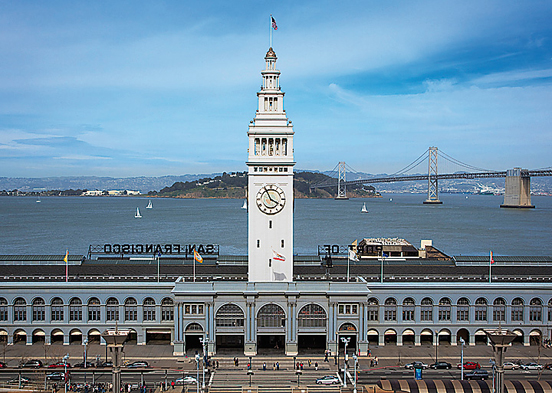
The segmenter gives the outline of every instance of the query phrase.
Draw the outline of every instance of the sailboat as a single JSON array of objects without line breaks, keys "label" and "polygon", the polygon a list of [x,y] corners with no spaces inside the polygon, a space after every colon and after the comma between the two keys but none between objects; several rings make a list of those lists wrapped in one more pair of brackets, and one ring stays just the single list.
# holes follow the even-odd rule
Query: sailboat
[{"label": "sailboat", "polygon": [[36,203],[41,203],[41,199],[39,195],[36,201]]},{"label": "sailboat", "polygon": [[241,208],[242,209],[247,210],[247,200],[244,200],[244,202]]},{"label": "sailboat", "polygon": [[148,202],[148,206],[147,204],[146,209],[152,209],[153,207],[151,200],[149,200]]},{"label": "sailboat", "polygon": [[366,207],[366,205],[364,202],[363,205],[361,209],[361,213],[368,213],[368,211]]},{"label": "sailboat", "polygon": [[142,217],[140,213],[139,208],[137,207],[135,215],[135,218],[142,218]]}]

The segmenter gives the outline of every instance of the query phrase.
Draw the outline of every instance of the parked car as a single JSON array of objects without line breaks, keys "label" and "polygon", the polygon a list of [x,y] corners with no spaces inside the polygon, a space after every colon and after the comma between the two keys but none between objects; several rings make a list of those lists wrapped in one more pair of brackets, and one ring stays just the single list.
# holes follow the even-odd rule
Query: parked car
[{"label": "parked car", "polygon": [[532,362],[530,363],[520,365],[520,368],[523,370],[541,370],[543,369],[543,365]]},{"label": "parked car", "polygon": [[489,378],[489,375],[487,370],[477,369],[475,369],[471,371],[464,374],[464,379],[467,380],[485,380]]},{"label": "parked car", "polygon": [[329,385],[334,384],[340,384],[341,382],[337,376],[327,375],[316,380],[316,384],[325,384]]},{"label": "parked car", "polygon": [[[79,362],[81,363],[74,364],[74,366],[72,367],[79,368],[84,368],[85,366],[85,362]],[[95,366],[95,364],[87,361],[86,364],[86,368],[96,367]]]},{"label": "parked car", "polygon": [[450,363],[442,361],[431,364],[429,367],[432,369],[451,369],[452,365]]},{"label": "parked car", "polygon": [[552,369],[552,363],[549,363],[545,364],[544,368],[546,369],[550,369],[548,370]]},{"label": "parked car", "polygon": [[113,363],[110,361],[104,361],[106,362],[98,363],[96,367],[102,368],[113,367]]},{"label": "parked car", "polygon": [[[464,366],[463,368],[466,370],[474,370],[479,369],[481,368],[480,364],[476,362],[472,362],[468,361],[469,362],[464,362]],[[462,364],[458,364],[456,368],[461,369],[462,367]]]},{"label": "parked car", "polygon": [[29,360],[25,362],[22,366],[24,368],[39,368],[43,366],[43,364],[40,360],[34,359],[33,360]]},{"label": "parked car", "polygon": [[186,376],[183,378],[179,378],[175,380],[175,384],[177,385],[190,384],[197,384],[197,379],[191,376]]},{"label": "parked car", "polygon": [[[19,377],[17,377],[7,381],[7,384],[12,385],[19,385]],[[25,377],[21,376],[21,385],[24,385],[30,383],[30,379]]]},{"label": "parked car", "polygon": [[49,380],[56,381],[60,381],[65,380],[65,373],[63,372],[54,372],[46,375],[46,378]]},{"label": "parked car", "polygon": [[517,364],[512,362],[506,362],[503,364],[503,368],[506,370],[516,370],[520,368],[520,365]]},{"label": "parked car", "polygon": [[148,363],[145,361],[136,361],[132,363],[131,363],[126,366],[128,368],[145,368],[149,367]]},{"label": "parked car", "polygon": [[71,367],[70,363],[65,363],[61,361],[48,365],[48,368],[65,368],[65,367],[69,368]]},{"label": "parked car", "polygon": [[407,369],[411,369],[418,368],[427,369],[428,367],[428,365],[422,362],[416,361],[413,362],[405,365],[406,370]]}]

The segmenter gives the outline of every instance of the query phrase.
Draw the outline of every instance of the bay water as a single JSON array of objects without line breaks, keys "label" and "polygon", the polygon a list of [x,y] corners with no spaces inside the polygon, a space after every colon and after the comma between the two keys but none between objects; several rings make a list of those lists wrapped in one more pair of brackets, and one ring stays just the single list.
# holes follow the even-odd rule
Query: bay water
[{"label": "bay water", "polygon": [[[406,239],[419,248],[421,239],[432,239],[435,247],[449,255],[488,255],[491,250],[497,255],[524,256],[552,256],[552,197],[532,196],[535,209],[502,209],[498,206],[504,201],[502,196],[441,194],[442,205],[423,205],[424,194],[389,194],[379,198],[338,201],[331,199],[295,199],[294,240],[294,254],[313,255],[317,253],[317,246],[325,244],[348,244],[366,237],[397,237]],[[149,199],[145,197],[42,197],[40,204],[32,197],[1,197],[0,202],[0,255],[65,254],[65,250],[74,255],[87,253],[89,245],[106,243],[219,244],[221,255],[247,255],[247,211],[241,209],[244,200],[228,199],[198,199],[152,198],[153,209],[145,209]],[[133,218],[137,207],[141,209],[142,219]],[[367,206],[368,214],[360,213],[363,203]]]}]

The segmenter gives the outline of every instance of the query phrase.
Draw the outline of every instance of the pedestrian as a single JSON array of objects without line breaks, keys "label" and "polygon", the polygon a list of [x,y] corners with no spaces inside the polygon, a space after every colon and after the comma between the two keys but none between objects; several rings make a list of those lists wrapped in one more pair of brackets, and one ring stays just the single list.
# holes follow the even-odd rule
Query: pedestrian
[{"label": "pedestrian", "polygon": [[329,354],[328,356],[328,349],[327,351],[326,349],[325,354],[324,362],[329,362],[328,358]]},{"label": "pedestrian", "polygon": [[276,365],[277,364],[273,363],[273,371],[277,370],[276,369]]},{"label": "pedestrian", "polygon": [[236,356],[236,366],[239,366],[239,360]]},{"label": "pedestrian", "polygon": [[219,367],[219,362],[217,359],[216,364],[217,370]]},{"label": "pedestrian", "polygon": [[315,362],[315,371],[318,371],[318,362]]},{"label": "pedestrian", "polygon": [[303,364],[301,361],[300,365],[300,369],[302,372],[303,368]]},{"label": "pedestrian", "polygon": [[175,380],[171,381],[171,385],[172,389],[175,389],[175,381],[173,381]]},{"label": "pedestrian", "polygon": [[276,370],[279,370],[279,362],[276,362]]},{"label": "pedestrian", "polygon": [[266,362],[263,362],[263,371],[266,371]]},{"label": "pedestrian", "polygon": [[375,364],[377,367],[378,363],[378,357],[376,356],[374,360],[375,360]]},{"label": "pedestrian", "polygon": [[370,361],[370,367],[373,368],[374,366],[374,361],[372,358]]},{"label": "pedestrian", "polygon": [[299,362],[297,362],[296,365],[296,370],[299,370]]},{"label": "pedestrian", "polygon": [[308,365],[310,369],[311,366],[311,359],[308,359]]}]

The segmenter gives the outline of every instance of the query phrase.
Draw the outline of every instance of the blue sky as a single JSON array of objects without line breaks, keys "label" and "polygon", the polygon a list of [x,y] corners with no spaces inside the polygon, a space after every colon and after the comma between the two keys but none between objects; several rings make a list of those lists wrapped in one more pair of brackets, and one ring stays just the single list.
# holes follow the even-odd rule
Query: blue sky
[{"label": "blue sky", "polygon": [[269,14],[279,23],[272,42],[278,57],[282,88],[286,93],[285,109],[295,128],[295,157],[298,169],[330,170],[341,160],[357,170],[370,173],[392,173],[411,163],[431,145],[453,157],[478,167],[501,170],[517,166],[534,169],[552,166],[552,3],[548,1],[277,1],[13,1],[0,1],[0,176],[31,177],[87,175],[126,177],[246,170],[247,126],[255,113],[265,54],[269,45]]}]

